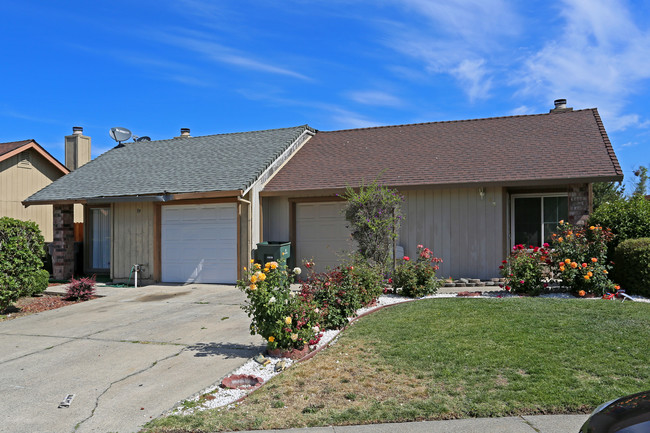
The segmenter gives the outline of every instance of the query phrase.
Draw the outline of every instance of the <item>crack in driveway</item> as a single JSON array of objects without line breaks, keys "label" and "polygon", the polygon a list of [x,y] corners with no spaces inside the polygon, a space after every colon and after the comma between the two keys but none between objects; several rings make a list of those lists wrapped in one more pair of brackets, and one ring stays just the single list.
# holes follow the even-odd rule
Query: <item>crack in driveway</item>
[{"label": "crack in driveway", "polygon": [[158,364],[158,363],[177,356],[181,354],[186,348],[184,347],[177,352],[156,360],[146,367],[123,377],[110,383],[107,388],[98,395],[95,400],[95,404],[89,416],[84,419],[75,425],[72,431],[73,433],[77,431],[82,425],[93,417],[97,408],[98,408],[100,399],[110,390],[112,386],[127,379],[137,375],[145,372],[149,370]]}]

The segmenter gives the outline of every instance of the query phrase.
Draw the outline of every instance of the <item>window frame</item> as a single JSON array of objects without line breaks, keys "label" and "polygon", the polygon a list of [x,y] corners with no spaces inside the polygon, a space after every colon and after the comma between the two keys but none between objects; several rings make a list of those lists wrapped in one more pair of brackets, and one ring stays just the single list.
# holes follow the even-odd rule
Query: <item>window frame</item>
[{"label": "window frame", "polygon": [[510,247],[515,246],[515,199],[520,198],[539,198],[541,202],[540,209],[540,237],[542,244],[545,237],[544,228],[544,202],[543,198],[550,197],[567,197],[567,214],[569,209],[568,202],[568,192],[550,192],[548,193],[519,193],[510,195]]},{"label": "window frame", "polygon": [[[112,262],[113,227],[113,210],[110,204],[98,205],[87,206],[87,210],[86,215],[88,224],[85,224],[88,228],[86,236],[89,242],[85,243],[85,247],[88,251],[87,256],[88,260],[86,270],[89,272],[104,274],[110,273]],[[109,233],[108,237],[109,247],[108,268],[97,268],[93,266],[94,255],[93,252],[93,245],[95,241],[94,230],[94,226],[95,222],[93,216],[93,211],[99,209],[106,209],[108,212],[108,225]]]}]

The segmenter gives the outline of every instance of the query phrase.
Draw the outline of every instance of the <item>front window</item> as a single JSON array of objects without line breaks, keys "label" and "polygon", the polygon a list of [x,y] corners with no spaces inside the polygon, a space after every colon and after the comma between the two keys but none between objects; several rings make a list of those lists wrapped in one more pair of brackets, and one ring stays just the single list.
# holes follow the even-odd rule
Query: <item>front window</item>
[{"label": "front window", "polygon": [[110,240],[111,236],[110,227],[110,208],[90,208],[91,230],[91,267],[96,270],[101,269],[110,269]]},{"label": "front window", "polygon": [[567,195],[550,195],[518,195],[512,196],[512,237],[514,245],[519,244],[539,246],[546,242],[550,242],[551,237],[560,220],[564,220],[568,219],[568,199]]}]

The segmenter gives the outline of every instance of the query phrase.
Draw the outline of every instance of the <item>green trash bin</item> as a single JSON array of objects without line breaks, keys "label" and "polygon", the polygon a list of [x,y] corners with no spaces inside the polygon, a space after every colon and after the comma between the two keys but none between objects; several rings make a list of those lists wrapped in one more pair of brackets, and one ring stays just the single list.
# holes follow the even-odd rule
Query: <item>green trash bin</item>
[{"label": "green trash bin", "polygon": [[257,248],[255,252],[255,260],[262,264],[272,261],[277,261],[281,259],[284,259],[289,267],[293,266],[291,254],[291,243],[286,241],[270,241],[264,242],[257,243]]}]

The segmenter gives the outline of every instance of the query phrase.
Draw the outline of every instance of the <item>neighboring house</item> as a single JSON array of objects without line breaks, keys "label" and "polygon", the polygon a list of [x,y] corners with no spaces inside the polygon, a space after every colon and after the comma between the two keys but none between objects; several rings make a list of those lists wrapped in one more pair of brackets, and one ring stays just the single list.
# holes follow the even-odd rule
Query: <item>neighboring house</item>
[{"label": "neighboring house", "polygon": [[488,278],[497,276],[500,263],[514,244],[539,245],[548,240],[560,220],[577,223],[585,220],[592,208],[592,182],[623,180],[622,172],[597,110],[589,109],[572,111],[559,99],[549,114],[527,115],[380,127],[316,133],[271,180],[262,190],[263,234],[264,240],[290,240],[295,246],[296,259],[313,258],[319,270],[339,263],[341,250],[350,249],[350,236],[342,213],[343,203],[337,196],[348,186],[354,187],[377,180],[383,185],[396,188],[406,197],[403,206],[404,216],[398,242],[407,255],[414,255],[419,243],[431,248],[435,255],[443,259],[439,276]]},{"label": "neighboring house", "polygon": [[53,221],[52,206],[44,206],[25,208],[21,202],[31,195],[68,173],[68,169],[51,155],[33,139],[14,142],[0,143],[0,217],[6,216],[21,220],[30,220],[36,222],[39,226],[46,242],[53,242]]},{"label": "neighboring house", "polygon": [[139,279],[145,283],[157,281],[174,282],[234,283],[243,266],[247,266],[256,243],[260,241],[261,218],[259,192],[268,180],[316,131],[306,125],[290,128],[195,137],[190,137],[187,129],[182,129],[180,137],[168,140],[132,142],[114,148],[26,199],[24,205],[53,204],[55,233],[54,272],[55,278],[69,278],[73,273],[70,223],[73,204],[83,204],[85,213],[84,268],[85,273],[106,273],[116,282],[129,280],[134,264],[143,265]]}]

